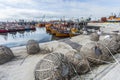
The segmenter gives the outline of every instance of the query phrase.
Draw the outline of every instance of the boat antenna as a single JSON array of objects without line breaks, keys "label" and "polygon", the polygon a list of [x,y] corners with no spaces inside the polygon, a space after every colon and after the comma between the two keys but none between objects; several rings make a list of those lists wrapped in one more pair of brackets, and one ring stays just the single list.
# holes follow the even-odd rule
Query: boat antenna
[{"label": "boat antenna", "polygon": [[45,16],[44,14],[41,20],[42,23],[43,21],[45,17]]},{"label": "boat antenna", "polygon": [[113,17],[113,12],[111,14]]},{"label": "boat antenna", "polygon": [[120,13],[119,12],[118,17],[120,17]]}]

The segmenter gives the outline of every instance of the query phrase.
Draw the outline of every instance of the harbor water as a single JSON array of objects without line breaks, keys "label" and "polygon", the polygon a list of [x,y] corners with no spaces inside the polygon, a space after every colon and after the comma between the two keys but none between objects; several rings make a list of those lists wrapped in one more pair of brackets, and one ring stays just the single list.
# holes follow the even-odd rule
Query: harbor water
[{"label": "harbor water", "polygon": [[32,39],[38,41],[40,43],[47,42],[53,40],[54,40],[52,35],[48,33],[47,33],[45,28],[36,28],[36,30],[29,30],[17,32],[5,33],[0,33],[0,45],[4,45],[8,47],[13,47],[22,46],[26,45],[27,41]]}]

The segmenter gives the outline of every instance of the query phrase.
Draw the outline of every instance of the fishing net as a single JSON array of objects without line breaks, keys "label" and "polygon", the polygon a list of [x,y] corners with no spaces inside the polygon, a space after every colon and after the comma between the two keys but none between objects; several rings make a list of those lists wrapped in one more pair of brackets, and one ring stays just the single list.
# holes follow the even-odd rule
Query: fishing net
[{"label": "fishing net", "polygon": [[78,74],[76,75],[81,74],[88,72],[89,70],[89,68],[87,64],[87,60],[84,59],[82,55],[76,52],[72,53],[69,53],[65,54],[65,58],[66,57],[69,64],[70,70],[69,76],[70,75]]},{"label": "fishing net", "polygon": [[40,61],[36,66],[35,71],[35,80],[42,80],[46,79],[51,80],[70,80],[70,79],[72,76],[85,73],[89,71],[89,68],[87,64],[87,60],[83,59],[83,57],[79,56],[81,55],[77,53],[73,53],[65,54],[66,55],[59,53],[53,53],[55,52],[48,54],[41,60]]},{"label": "fishing net", "polygon": [[119,42],[120,40],[120,34],[113,34],[115,35],[111,35],[111,38],[117,42]]},{"label": "fishing net", "polygon": [[39,43],[37,41],[33,40],[29,40],[27,43],[26,47],[27,49],[27,53],[30,54],[35,54],[39,52],[40,50]]},{"label": "fishing net", "polygon": [[116,53],[120,53],[120,34],[115,34],[117,35],[112,35],[112,41],[113,39],[115,43],[116,42],[117,43],[113,46],[117,46],[115,47],[116,49]]},{"label": "fishing net", "polygon": [[14,56],[14,55],[10,48],[4,46],[0,46],[0,64],[6,63],[7,62],[11,60]]},{"label": "fishing net", "polygon": [[96,33],[91,33],[90,38],[91,41],[99,41],[99,35]]},{"label": "fishing net", "polygon": [[100,44],[93,42],[89,42],[91,43],[88,43],[82,47],[80,53],[83,54],[84,57],[91,63],[96,65],[97,64],[102,64],[109,60],[110,56],[108,52],[109,52],[103,45],[99,43]]},{"label": "fishing net", "polygon": [[117,40],[119,43],[120,39],[120,33],[117,37]]},{"label": "fishing net", "polygon": [[119,47],[118,51],[116,52],[120,53],[120,40],[118,43]]},{"label": "fishing net", "polygon": [[51,54],[47,54],[41,61],[40,59],[40,63],[39,61],[35,69],[35,80],[45,80],[43,79],[50,80],[64,80],[68,79],[69,69],[68,65],[65,61],[65,58],[63,54],[59,53],[49,53]]},{"label": "fishing net", "polygon": [[107,38],[103,40],[99,41],[99,44],[101,44],[101,48],[105,51],[103,52],[109,53],[107,49],[104,47],[106,47],[112,52],[110,53],[116,54],[118,50],[120,45],[119,44],[115,39],[115,37],[111,38],[107,39],[109,38]]}]

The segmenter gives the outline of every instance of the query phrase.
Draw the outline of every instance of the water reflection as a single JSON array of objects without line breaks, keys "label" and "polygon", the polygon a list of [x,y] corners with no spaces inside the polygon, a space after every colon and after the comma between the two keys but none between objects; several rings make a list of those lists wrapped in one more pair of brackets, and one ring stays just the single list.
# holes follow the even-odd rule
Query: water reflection
[{"label": "water reflection", "polygon": [[0,45],[5,45],[9,47],[12,47],[25,45],[28,40],[32,39],[36,40],[41,43],[44,42],[51,41],[52,39],[52,35],[51,35],[47,33],[46,32],[45,28],[36,28],[36,30],[31,30],[16,32],[8,33],[0,34],[0,43],[1,41]]}]

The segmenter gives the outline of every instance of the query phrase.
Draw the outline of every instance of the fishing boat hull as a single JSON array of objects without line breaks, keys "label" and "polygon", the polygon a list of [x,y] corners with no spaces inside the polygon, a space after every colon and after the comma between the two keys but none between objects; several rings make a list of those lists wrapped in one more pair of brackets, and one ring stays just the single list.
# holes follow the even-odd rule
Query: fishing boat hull
[{"label": "fishing boat hull", "polygon": [[69,33],[66,33],[56,32],[56,37],[69,37]]},{"label": "fishing boat hull", "polygon": [[51,27],[46,27],[46,31],[51,31]]},{"label": "fishing boat hull", "polygon": [[4,33],[8,32],[8,30],[0,30],[0,33]]},{"label": "fishing boat hull", "polygon": [[68,33],[56,32],[55,36],[56,34],[56,37],[72,37],[77,35],[79,34],[74,34],[70,32],[71,33]]},{"label": "fishing boat hull", "polygon": [[45,24],[45,27],[50,27],[54,25],[51,24]]},{"label": "fishing boat hull", "polygon": [[70,33],[69,34],[70,37],[76,36],[76,34]]},{"label": "fishing boat hull", "polygon": [[57,30],[55,29],[51,29],[51,34],[55,35],[57,32]]},{"label": "fishing boat hull", "polygon": [[38,27],[45,27],[45,24],[43,23],[39,23],[35,25]]},{"label": "fishing boat hull", "polygon": [[8,32],[16,32],[18,30],[14,29],[8,29],[7,33]]}]

